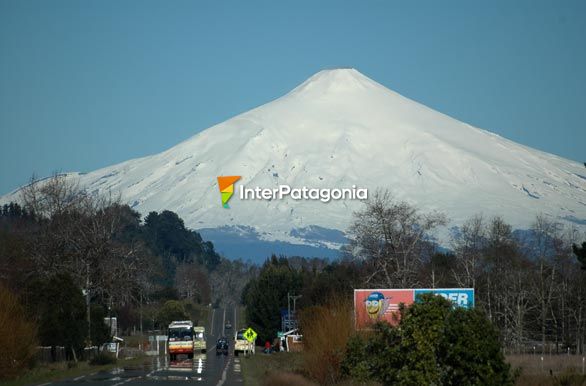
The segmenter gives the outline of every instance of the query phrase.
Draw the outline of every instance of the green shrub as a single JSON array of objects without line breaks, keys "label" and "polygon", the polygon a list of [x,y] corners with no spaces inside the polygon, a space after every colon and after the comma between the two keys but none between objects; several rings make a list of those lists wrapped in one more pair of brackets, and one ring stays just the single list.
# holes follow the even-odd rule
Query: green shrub
[{"label": "green shrub", "polygon": [[513,385],[510,369],[502,353],[497,331],[487,318],[478,310],[469,310],[453,307],[450,302],[438,296],[429,295],[421,298],[423,302],[401,309],[400,324],[396,328],[384,323],[377,324],[373,333],[354,336],[348,343],[342,369],[348,376],[362,380],[375,380],[384,384],[407,385]]},{"label": "green shrub", "polygon": [[443,369],[442,382],[446,384],[460,385],[464,384],[473,385],[504,385],[513,382],[510,373],[510,366],[506,363],[501,347],[497,330],[483,314],[479,311],[456,308],[449,314],[445,324],[444,335],[438,347],[438,356],[439,362]]}]

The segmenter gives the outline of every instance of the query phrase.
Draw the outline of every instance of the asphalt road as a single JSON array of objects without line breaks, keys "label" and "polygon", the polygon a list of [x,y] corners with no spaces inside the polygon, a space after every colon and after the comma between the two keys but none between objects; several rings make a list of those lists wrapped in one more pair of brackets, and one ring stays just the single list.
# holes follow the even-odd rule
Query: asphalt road
[{"label": "asphalt road", "polygon": [[[111,371],[101,372],[62,381],[43,384],[38,386],[56,386],[78,384],[89,386],[105,385],[110,386],[174,385],[193,384],[215,386],[239,386],[243,385],[239,358],[233,356],[233,339],[234,329],[239,327],[236,307],[214,309],[211,314],[207,337],[207,353],[195,354],[193,359],[189,359],[185,356],[181,356],[175,361],[169,361],[168,356],[153,357],[139,365],[125,366],[121,360],[121,366]],[[229,355],[216,355],[215,344],[216,340],[222,336],[226,336],[230,342]],[[224,325],[228,320],[233,324],[232,329],[226,330]]]}]

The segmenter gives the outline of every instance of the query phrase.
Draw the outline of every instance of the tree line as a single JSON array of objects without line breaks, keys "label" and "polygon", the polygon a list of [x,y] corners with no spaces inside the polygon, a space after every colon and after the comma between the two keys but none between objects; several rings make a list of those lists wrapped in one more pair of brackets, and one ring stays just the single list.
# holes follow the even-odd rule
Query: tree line
[{"label": "tree line", "polygon": [[248,319],[264,339],[274,337],[280,328],[280,310],[287,307],[287,293],[302,295],[297,304],[299,309],[321,304],[337,296],[351,299],[354,288],[445,288],[462,287],[475,289],[476,305],[498,329],[502,343],[508,352],[555,353],[563,352],[584,353],[586,333],[586,273],[583,269],[586,236],[576,228],[561,224],[543,215],[537,216],[530,229],[523,231],[515,230],[500,217],[487,218],[480,215],[473,217],[452,233],[449,249],[441,248],[434,237],[436,231],[448,222],[444,215],[436,212],[424,213],[408,203],[395,200],[389,193],[380,191],[376,193],[366,204],[364,209],[356,213],[348,233],[351,241],[344,249],[344,257],[334,262],[317,259],[288,259],[274,256],[263,265],[258,277],[249,282],[243,294],[243,302],[247,307]]},{"label": "tree line", "polygon": [[[123,331],[164,328],[170,320],[185,316],[196,320],[203,317],[202,307],[241,302],[246,306],[247,322],[258,332],[260,340],[273,339],[281,328],[281,315],[291,295],[298,296],[296,306],[301,319],[317,309],[339,302],[351,302],[354,288],[428,288],[471,287],[475,289],[477,310],[497,329],[499,342],[510,352],[584,352],[586,329],[585,235],[570,226],[564,226],[545,216],[537,216],[530,230],[515,230],[500,217],[475,216],[452,232],[449,248],[439,246],[434,236],[447,222],[446,216],[437,212],[426,213],[407,203],[395,200],[388,192],[377,192],[354,217],[348,232],[349,242],[338,261],[272,255],[260,268],[244,261],[228,261],[216,252],[212,243],[204,241],[197,232],[187,229],[181,218],[171,211],[151,212],[145,218],[112,195],[98,196],[88,193],[66,177],[57,175],[47,180],[33,181],[23,189],[20,203],[5,204],[0,211],[0,297],[17,310],[23,322],[19,326],[30,326],[37,338],[36,345],[66,345],[72,356],[84,346],[102,343],[110,336],[102,320],[109,315],[116,315]],[[344,358],[336,363],[357,363]],[[15,293],[19,304],[13,306]]]},{"label": "tree line", "polygon": [[[46,346],[66,346],[68,356],[73,360],[84,346],[104,344],[111,336],[109,329],[103,322],[107,316],[117,316],[120,333],[127,334],[140,330],[165,329],[171,317],[179,315],[204,323],[206,313],[202,311],[212,303],[235,302],[239,300],[238,293],[251,269],[249,265],[240,261],[231,262],[219,256],[211,242],[203,240],[199,233],[185,227],[183,220],[172,211],[151,212],[142,220],[140,214],[112,195],[98,196],[90,194],[66,176],[56,175],[44,181],[34,180],[22,189],[19,203],[12,202],[0,208],[0,290],[8,301],[19,300],[21,323],[30,322],[34,325],[31,332],[36,338],[35,344]],[[238,280],[223,285],[222,277],[233,272],[243,273]]]},{"label": "tree line", "polygon": [[[242,300],[246,307],[248,321],[259,334],[261,341],[273,339],[281,329],[281,311],[287,308],[288,294],[302,295],[296,303],[300,329],[304,337],[303,372],[321,384],[335,384],[349,377],[361,382],[374,381],[384,384],[512,384],[519,372],[511,372],[503,353],[584,353],[585,326],[586,260],[586,236],[571,226],[563,225],[543,215],[537,216],[529,230],[515,230],[500,217],[474,216],[452,232],[448,248],[439,246],[434,236],[447,222],[446,216],[437,212],[424,213],[408,203],[395,200],[388,192],[377,192],[355,216],[348,232],[350,240],[338,261],[271,256],[263,265],[257,277],[252,279],[244,289]],[[475,310],[456,309],[447,300],[431,296],[411,306],[400,308],[399,325],[377,324],[372,331],[355,331],[352,316],[354,288],[450,288],[455,287],[475,288]]]}]

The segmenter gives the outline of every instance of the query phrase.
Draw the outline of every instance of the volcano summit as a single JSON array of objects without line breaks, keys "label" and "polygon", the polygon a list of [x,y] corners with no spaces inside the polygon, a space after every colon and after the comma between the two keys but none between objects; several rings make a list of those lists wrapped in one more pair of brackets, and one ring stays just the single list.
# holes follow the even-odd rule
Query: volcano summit
[{"label": "volcano summit", "polygon": [[[123,200],[144,215],[151,211],[171,210],[177,212],[189,227],[200,230],[231,257],[239,257],[224,243],[231,237],[234,243],[244,245],[252,237],[269,244],[268,251],[272,242],[335,248],[343,242],[343,234],[352,220],[352,212],[362,208],[361,200],[295,200],[289,196],[279,200],[239,200],[237,193],[231,198],[229,209],[223,208],[217,181],[217,176],[242,176],[236,184],[274,189],[281,185],[327,189],[361,186],[373,191],[387,188],[398,200],[406,200],[424,211],[440,210],[450,218],[450,226],[457,226],[476,214],[499,215],[516,228],[527,229],[538,214],[586,229],[586,169],[579,163],[521,145],[489,132],[463,123],[395,93],[353,69],[322,70],[282,97],[202,131],[185,141],[161,153],[128,161],[85,174],[72,174],[92,193],[120,193]],[[14,200],[15,192],[4,197],[2,201]]]}]

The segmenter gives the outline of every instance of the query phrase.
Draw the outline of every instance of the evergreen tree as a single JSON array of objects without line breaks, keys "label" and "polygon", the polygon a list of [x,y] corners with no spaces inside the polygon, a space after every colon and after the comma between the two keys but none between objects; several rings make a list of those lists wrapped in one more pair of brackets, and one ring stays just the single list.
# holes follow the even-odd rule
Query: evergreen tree
[{"label": "evergreen tree", "polygon": [[168,300],[162,307],[157,315],[157,319],[159,323],[160,328],[166,328],[172,321],[185,320],[189,319],[189,316],[181,302],[174,300]]},{"label": "evergreen tree", "polygon": [[177,263],[189,263],[196,262],[211,270],[217,267],[221,260],[220,256],[215,252],[212,242],[204,242],[200,234],[194,231],[187,229],[182,219],[176,213],[166,210],[160,213],[154,212],[150,212],[145,219],[144,231],[145,239],[151,250],[162,258],[163,272],[163,277],[160,284],[171,287],[175,277]]},{"label": "evergreen tree", "polygon": [[38,280],[30,284],[28,291],[28,303],[31,313],[38,316],[38,335],[41,345],[48,346],[65,346],[67,355],[71,354],[72,349],[77,351],[83,347],[87,337],[87,326],[85,301],[80,288],[76,285],[69,274],[58,274],[46,280]]},{"label": "evergreen tree", "polygon": [[290,267],[288,261],[285,257],[278,258],[273,255],[263,266],[258,278],[251,280],[244,289],[243,297],[243,301],[247,308],[246,309],[247,320],[251,326],[258,334],[258,338],[262,341],[276,337],[277,331],[281,329],[281,310],[287,308],[287,298],[288,294],[299,294],[302,287],[302,278],[300,273]]},{"label": "evergreen tree", "polygon": [[477,310],[468,310],[461,308],[454,308],[449,314],[445,322],[444,334],[438,347],[437,356],[439,365],[442,370],[441,384],[450,385],[492,385],[496,386],[511,384],[510,367],[506,362],[502,350],[497,329],[490,322],[483,313]]}]

